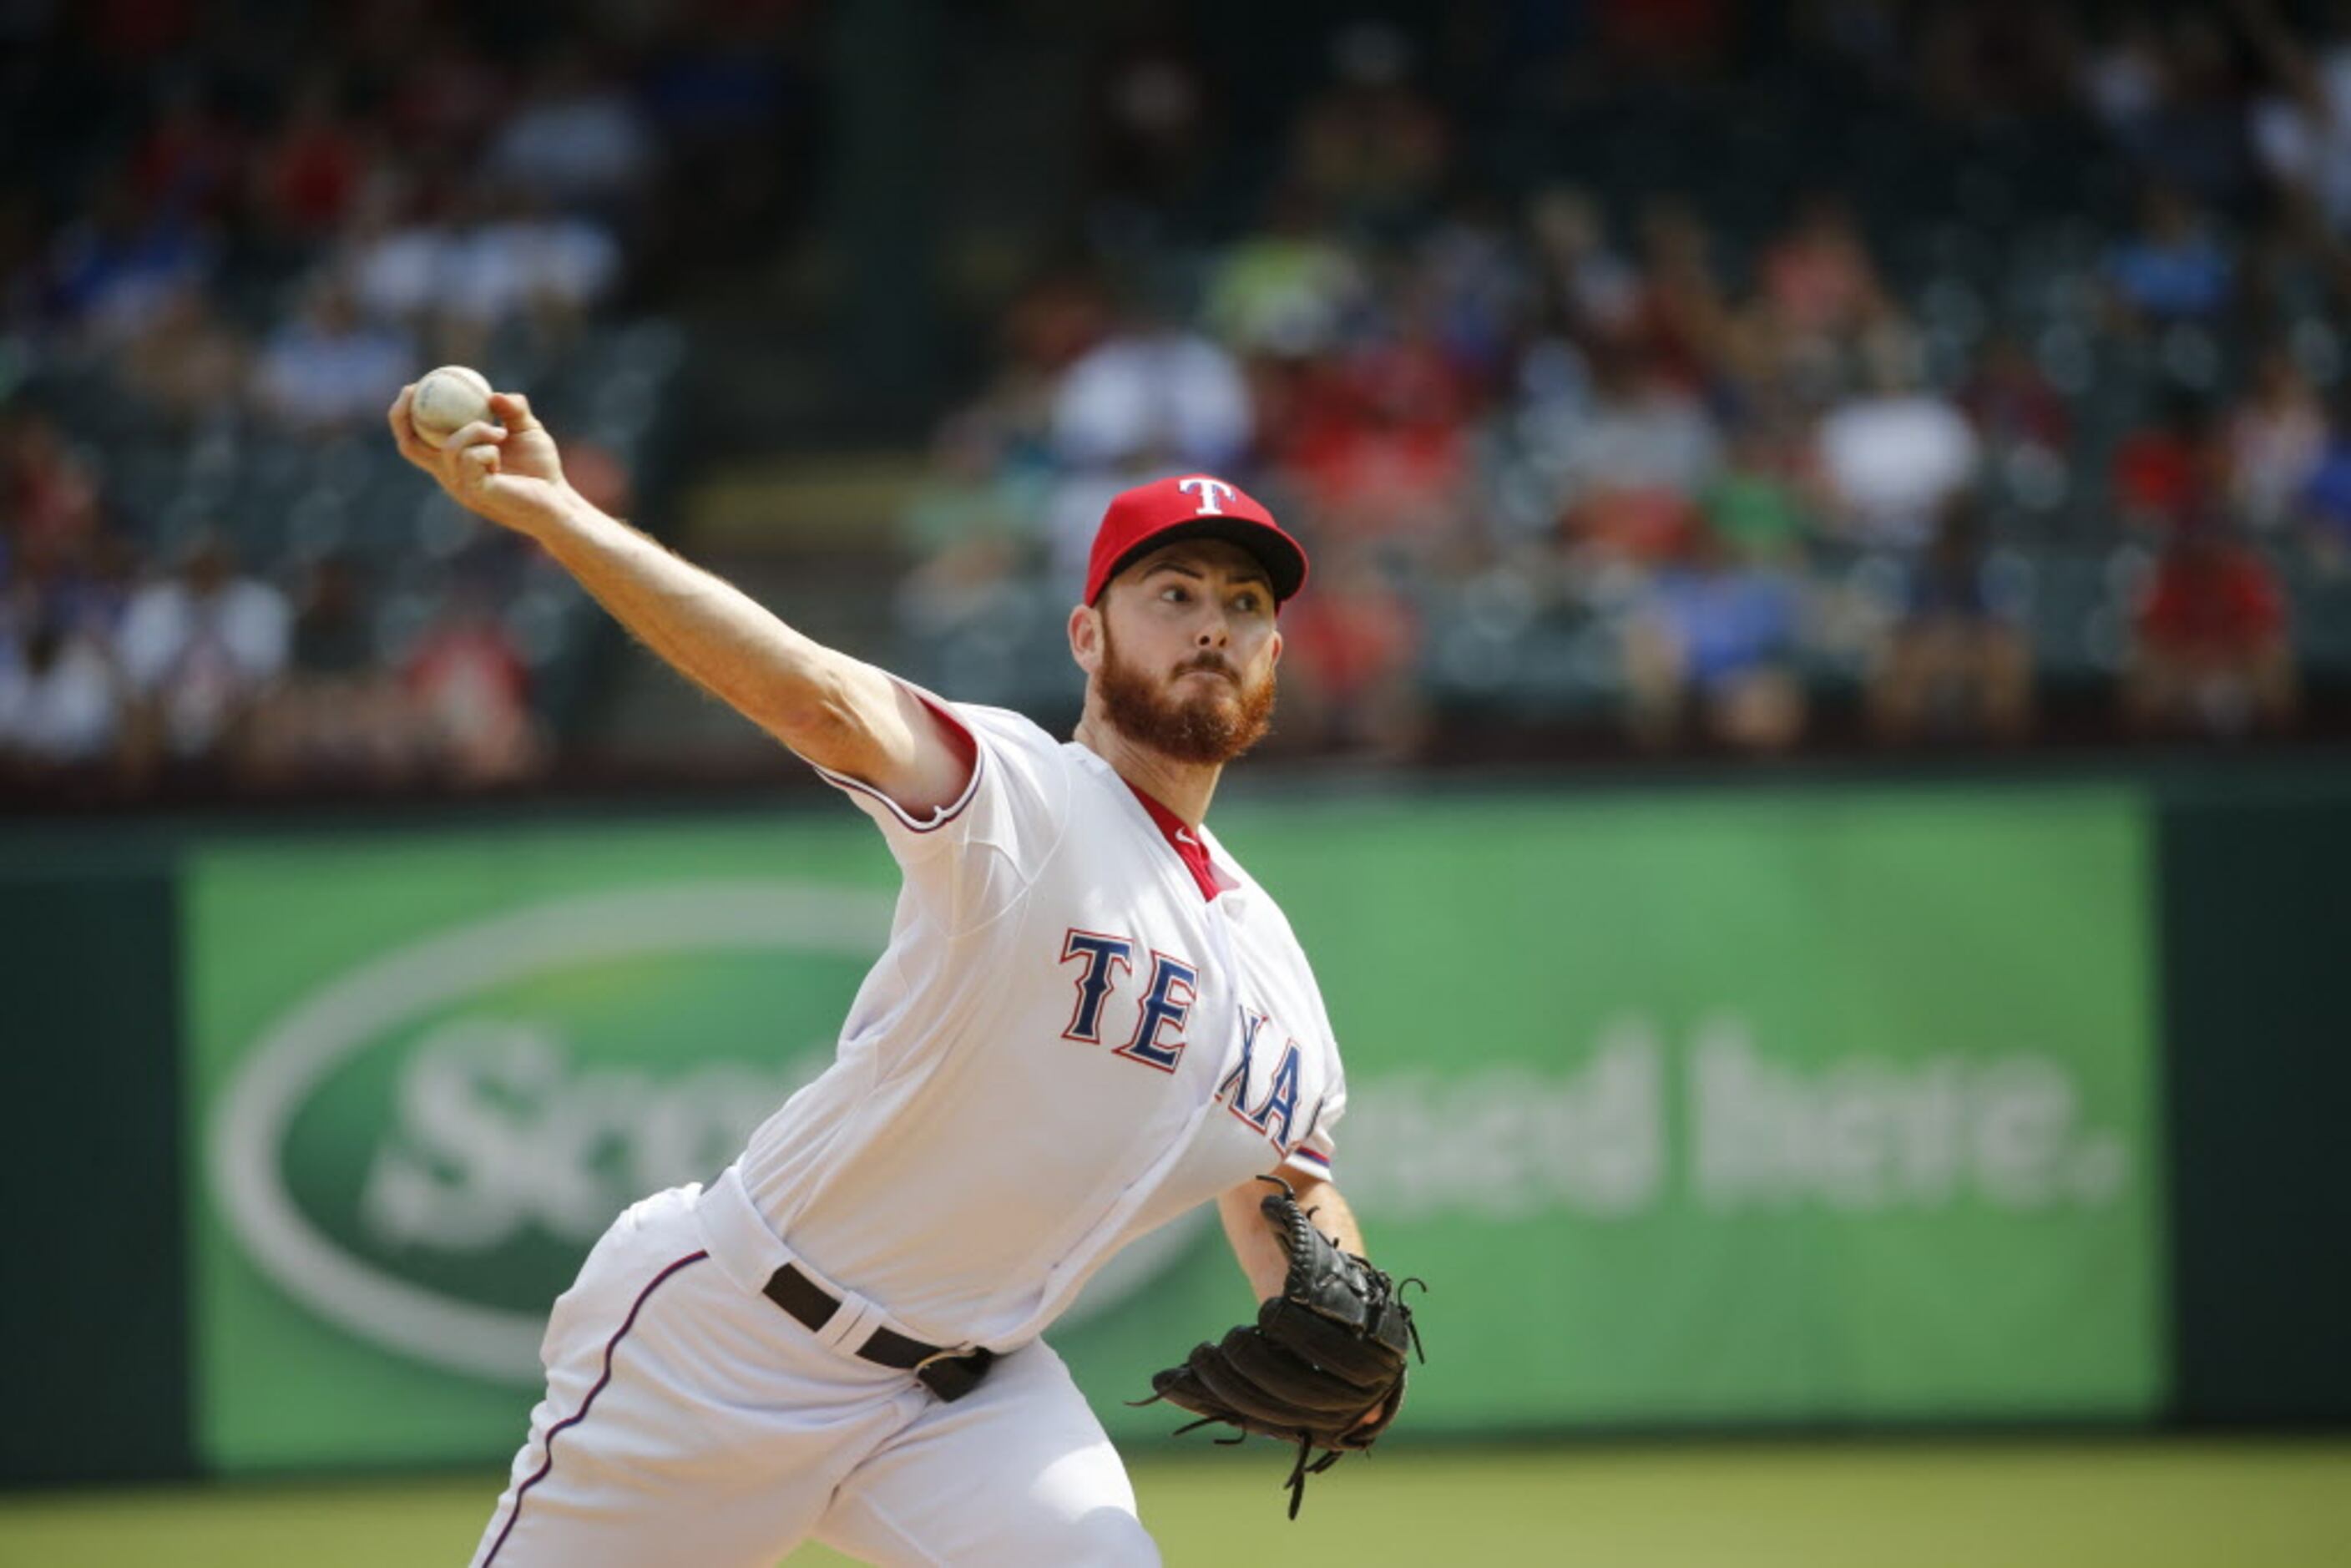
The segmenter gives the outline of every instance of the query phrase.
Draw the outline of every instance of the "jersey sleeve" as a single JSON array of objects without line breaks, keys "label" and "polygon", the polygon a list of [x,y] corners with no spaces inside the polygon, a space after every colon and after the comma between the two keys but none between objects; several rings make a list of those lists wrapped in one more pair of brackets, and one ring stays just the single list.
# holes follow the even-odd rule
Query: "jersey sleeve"
[{"label": "jersey sleeve", "polygon": [[1330,1087],[1307,1133],[1287,1154],[1281,1165],[1309,1177],[1332,1180],[1335,1144],[1332,1129],[1343,1113],[1346,1103],[1346,1085],[1334,1051]]},{"label": "jersey sleeve", "polygon": [[919,818],[870,783],[817,766],[818,775],[841,790],[877,825],[912,889],[933,900],[951,930],[968,929],[1000,913],[1025,891],[1058,848],[1067,816],[1071,786],[1067,763],[1057,742],[1029,719],[1007,710],[957,704],[908,686],[940,718],[962,732],[974,747],[973,771],[957,800]]}]

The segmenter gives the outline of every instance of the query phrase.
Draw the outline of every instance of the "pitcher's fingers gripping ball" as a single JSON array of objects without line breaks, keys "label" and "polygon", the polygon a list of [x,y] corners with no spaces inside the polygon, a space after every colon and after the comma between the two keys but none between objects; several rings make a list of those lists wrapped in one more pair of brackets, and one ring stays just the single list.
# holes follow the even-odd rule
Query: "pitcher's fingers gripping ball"
[{"label": "pitcher's fingers gripping ball", "polygon": [[[493,392],[477,373],[461,367],[444,367],[402,391],[387,414],[401,455],[433,476],[454,499],[475,513],[503,526],[528,533],[555,520],[572,500],[554,442],[520,393]],[[475,416],[445,431],[442,423],[462,411]]]},{"label": "pitcher's fingers gripping ball", "polygon": [[1298,1514],[1306,1476],[1326,1469],[1348,1451],[1369,1448],[1392,1421],[1405,1392],[1405,1349],[1420,1353],[1416,1328],[1390,1276],[1322,1236],[1278,1177],[1282,1191],[1264,1197],[1259,1208],[1289,1257],[1283,1292],[1262,1305],[1256,1322],[1235,1326],[1219,1343],[1197,1344],[1184,1364],[1154,1375],[1155,1395],[1202,1417],[1179,1432],[1218,1422],[1299,1446],[1290,1479],[1290,1518]]}]

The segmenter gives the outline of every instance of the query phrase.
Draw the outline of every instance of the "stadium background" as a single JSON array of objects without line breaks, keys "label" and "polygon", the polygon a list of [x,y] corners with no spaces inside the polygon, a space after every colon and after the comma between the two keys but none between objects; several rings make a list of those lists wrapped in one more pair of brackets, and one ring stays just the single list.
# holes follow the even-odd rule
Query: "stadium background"
[{"label": "stadium background", "polygon": [[1218,826],[1289,905],[1322,973],[1358,1082],[1344,1175],[1383,1256],[1431,1276],[1432,1364],[1391,1448],[1341,1468],[1283,1531],[1270,1453],[1189,1458],[1118,1399],[1239,1307],[1238,1275],[1196,1227],[1135,1258],[1058,1336],[1135,1461],[1146,1512],[1177,1562],[1520,1552],[1543,1561],[2304,1564],[2351,1556],[2351,1310],[2339,888],[2351,870],[2351,36],[2336,8],[1656,1],[1266,7],[873,1],[579,6],[36,2],[0,9],[0,947],[11,1077],[0,1561],[47,1563],[452,1561],[475,1534],[527,1409],[535,1321],[587,1241],[633,1192],[705,1174],[820,1053],[876,932],[887,858],[789,758],[654,665],[530,550],[470,525],[393,458],[376,420],[402,380],[455,360],[532,393],[584,488],[819,635],[963,696],[1068,722],[1077,689],[1057,632],[1091,517],[1129,476],[1201,466],[1241,477],[1314,549],[1275,738],[1228,784]]}]

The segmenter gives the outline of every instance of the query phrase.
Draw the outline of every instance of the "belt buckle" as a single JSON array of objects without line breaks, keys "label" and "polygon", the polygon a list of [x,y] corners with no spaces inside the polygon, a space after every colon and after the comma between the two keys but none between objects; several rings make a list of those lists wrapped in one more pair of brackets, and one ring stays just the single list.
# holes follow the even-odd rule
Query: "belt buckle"
[{"label": "belt buckle", "polygon": [[984,1376],[995,1358],[983,1346],[962,1349],[942,1349],[923,1359],[912,1370],[915,1378],[943,1402],[953,1403],[971,1392]]}]

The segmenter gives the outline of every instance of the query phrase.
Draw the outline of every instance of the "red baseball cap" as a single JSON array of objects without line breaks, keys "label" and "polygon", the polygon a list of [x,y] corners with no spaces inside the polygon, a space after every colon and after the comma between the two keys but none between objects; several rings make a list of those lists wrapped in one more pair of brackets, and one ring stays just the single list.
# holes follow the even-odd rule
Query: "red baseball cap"
[{"label": "red baseball cap", "polygon": [[1300,591],[1307,576],[1307,557],[1299,543],[1280,528],[1264,507],[1228,482],[1205,474],[1159,479],[1119,493],[1106,509],[1091,549],[1084,602],[1093,605],[1117,573],[1147,551],[1182,538],[1206,537],[1227,540],[1250,552],[1266,570],[1277,605]]}]

